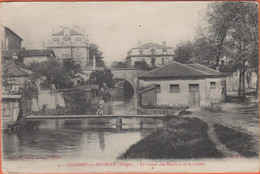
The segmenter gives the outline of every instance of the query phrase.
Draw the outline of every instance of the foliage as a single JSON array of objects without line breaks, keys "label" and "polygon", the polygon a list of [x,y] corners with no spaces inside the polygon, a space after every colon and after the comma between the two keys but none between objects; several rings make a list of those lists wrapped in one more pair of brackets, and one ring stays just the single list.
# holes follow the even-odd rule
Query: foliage
[{"label": "foliage", "polygon": [[241,99],[245,99],[245,77],[250,68],[258,75],[259,63],[258,61],[259,55],[258,51],[259,47],[258,30],[259,32],[258,7],[257,3],[251,2],[237,2],[223,1],[221,2],[214,2],[210,3],[206,12],[203,25],[200,26],[198,30],[198,37],[191,43],[182,43],[178,45],[175,51],[175,60],[186,62],[185,57],[188,59],[192,54],[192,58],[188,61],[202,64],[212,68],[217,69],[228,74],[231,74],[235,72],[239,72],[239,88],[238,95]]},{"label": "foliage", "polygon": [[127,61],[115,61],[111,64],[111,68],[128,68],[128,66]]},{"label": "foliage", "polygon": [[147,62],[143,60],[141,61],[135,61],[134,66],[134,68],[137,68],[146,70],[150,70],[152,68],[146,63]]},{"label": "foliage", "polygon": [[103,85],[103,83],[106,83],[107,87],[113,87],[113,74],[112,74],[110,69],[106,68],[103,70],[97,70],[93,71],[90,75],[90,77],[87,81],[88,84],[95,84],[100,86],[101,88]]},{"label": "foliage", "polygon": [[175,61],[182,63],[184,63],[193,58],[194,54],[194,46],[191,41],[186,41],[188,42],[183,42],[178,44],[174,50],[174,56],[173,56]]},{"label": "foliage", "polygon": [[89,101],[87,96],[86,98],[86,95],[84,91],[80,90],[76,90],[65,94],[64,97],[66,104],[66,110],[68,113],[75,114],[82,114],[86,113],[86,112],[90,107],[90,99]]},{"label": "foliage", "polygon": [[95,55],[96,61],[96,66],[99,67],[104,67],[105,65],[104,61],[103,52],[99,50],[99,46],[97,44],[93,43],[92,42],[89,46],[89,58],[93,65],[93,58]]},{"label": "foliage", "polygon": [[40,63],[35,63],[31,64],[28,68],[32,71],[33,71],[32,77],[36,80],[37,79],[41,79],[40,84],[41,88],[45,89],[49,89],[52,83],[53,84],[59,89],[68,88],[70,88],[74,86],[73,81],[76,77],[76,73],[82,73],[81,66],[74,61],[70,59],[66,60],[62,63],[54,59],[49,59],[48,61]]}]

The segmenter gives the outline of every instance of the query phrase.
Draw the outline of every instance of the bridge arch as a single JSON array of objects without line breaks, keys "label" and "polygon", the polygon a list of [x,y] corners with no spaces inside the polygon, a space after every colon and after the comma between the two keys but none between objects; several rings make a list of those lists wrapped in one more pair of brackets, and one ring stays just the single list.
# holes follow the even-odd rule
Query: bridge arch
[{"label": "bridge arch", "polygon": [[144,73],[145,72],[147,71],[145,70],[134,68],[117,68],[115,69],[111,69],[111,71],[113,75],[113,79],[121,79],[125,80],[131,84],[133,86],[134,92],[137,92],[138,88],[138,76]]},{"label": "bridge arch", "polygon": [[124,89],[124,95],[127,96],[133,96],[135,92],[135,88],[133,84],[127,80],[120,78],[115,78],[113,79],[114,81],[114,85],[115,87]]}]

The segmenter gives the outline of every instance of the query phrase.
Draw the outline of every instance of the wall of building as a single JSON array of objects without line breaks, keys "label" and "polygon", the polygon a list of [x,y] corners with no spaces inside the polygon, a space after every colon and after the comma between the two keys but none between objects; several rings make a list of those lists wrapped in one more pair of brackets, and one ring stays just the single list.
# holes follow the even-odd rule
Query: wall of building
[{"label": "wall of building", "polygon": [[48,57],[46,56],[33,56],[31,57],[23,57],[23,63],[26,65],[28,65],[34,62],[36,62],[40,63],[48,60]]},{"label": "wall of building", "polygon": [[3,93],[7,94],[11,93],[15,93],[20,92],[21,89],[24,88],[27,83],[28,83],[29,79],[27,76],[22,76],[20,77],[3,77],[3,79],[2,80],[10,84],[11,85],[3,85],[2,88]]},{"label": "wall of building", "polygon": [[[155,58],[155,63],[154,61],[155,66],[159,67],[157,66],[159,66],[170,63],[172,60],[173,62],[173,60],[172,56],[158,56],[153,58]],[[141,56],[139,57],[131,57],[131,67],[134,67],[136,61],[144,61],[150,66],[152,66],[152,58],[150,57]],[[162,59],[164,59],[164,64],[163,63]]]},{"label": "wall of building", "polygon": [[79,60],[83,63],[86,63],[88,54],[87,52],[88,52],[85,46],[85,48],[83,47],[73,47],[72,50],[72,58],[76,60],[77,59],[81,59]]},{"label": "wall of building", "polygon": [[64,59],[71,58],[80,64],[85,65],[89,59],[89,54],[88,41],[87,36],[85,36],[78,31],[72,31],[72,29],[67,28],[63,28],[63,36],[59,35],[52,35],[49,40],[47,46],[48,49],[52,49],[58,59]]},{"label": "wall of building", "polygon": [[40,90],[38,96],[38,105],[40,109],[42,109],[44,105],[48,108],[46,109],[55,109],[58,104],[61,107],[65,107],[65,103],[63,95],[62,96],[59,92],[53,91],[55,92],[51,92],[50,90]]},{"label": "wall of building", "polygon": [[[155,66],[158,66],[156,67],[170,63],[172,60],[173,62],[173,57],[171,56],[163,56],[161,57],[157,57],[155,60]],[[164,60],[165,61],[162,60],[163,58]]]},{"label": "wall of building", "polygon": [[[231,93],[235,91],[238,91],[239,87],[239,72],[236,72],[234,73],[228,77],[227,78],[227,93]],[[247,90],[248,86],[251,88],[256,88],[257,80],[257,75],[254,71],[251,76],[251,82],[248,84],[247,80],[245,80],[245,87]]]},{"label": "wall of building", "polygon": [[52,49],[54,52],[56,56],[56,58],[64,59],[65,58],[72,58],[71,51],[71,47],[48,47],[48,49]]},{"label": "wall of building", "polygon": [[156,104],[156,94],[155,89],[151,89],[151,90],[144,92],[139,95],[141,95],[140,98],[141,102],[140,100],[140,105],[143,106],[150,106],[148,105],[156,106],[157,102]]},{"label": "wall of building", "polygon": [[[200,106],[205,106],[210,104],[216,102],[220,101],[222,97],[221,92],[222,92],[221,79],[213,78],[211,79],[205,79],[191,80],[193,79],[187,80],[152,80],[148,81],[140,80],[139,85],[140,83],[140,87],[145,86],[152,84],[160,84],[161,89],[160,92],[156,92],[157,105],[189,105],[189,84],[199,84]],[[170,85],[173,84],[179,84],[179,92],[175,93],[174,92],[170,92]],[[210,82],[216,82],[216,88],[212,89],[210,89]]]},{"label": "wall of building", "polygon": [[[131,54],[131,56],[140,55],[140,50],[144,51],[142,53],[142,55],[152,55],[152,54],[151,50],[153,49],[155,50],[154,55],[165,55],[163,54],[167,55],[171,54],[171,55],[173,54],[173,50],[172,48],[164,49],[159,49],[155,47],[150,47],[147,49],[137,49],[139,48],[132,49]],[[162,51],[165,50],[166,50],[166,52]]]},{"label": "wall of building", "polygon": [[18,37],[18,36],[8,29],[2,26],[1,27],[1,49],[4,50],[12,50],[21,49],[21,47],[22,39]]}]

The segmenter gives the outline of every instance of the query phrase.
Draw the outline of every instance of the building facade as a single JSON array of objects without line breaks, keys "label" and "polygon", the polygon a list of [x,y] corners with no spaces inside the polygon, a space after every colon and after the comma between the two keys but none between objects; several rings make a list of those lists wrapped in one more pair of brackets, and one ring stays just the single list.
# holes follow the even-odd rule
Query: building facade
[{"label": "building facade", "polygon": [[53,50],[55,55],[56,55],[56,58],[61,60],[68,59],[72,59],[78,63],[84,66],[86,65],[86,64],[89,60],[89,54],[88,39],[86,34],[85,36],[81,30],[77,27],[71,28],[66,27],[62,27],[60,31],[58,32],[53,33],[48,41],[47,48],[48,49]]},{"label": "building facade", "polygon": [[216,103],[222,100],[225,96],[225,75],[217,71],[201,65],[197,64],[182,64],[174,61],[166,65],[153,70],[139,76],[139,81],[140,87],[148,86],[153,84],[156,88],[156,105],[182,106],[188,106],[191,108],[203,106],[206,106],[212,103]]},{"label": "building facade", "polygon": [[1,50],[3,51],[10,50],[14,50],[21,49],[21,46],[23,39],[19,36],[13,31],[7,27],[1,25],[0,28],[0,34],[1,46]]},{"label": "building facade", "polygon": [[9,61],[9,62],[3,65],[2,66],[2,93],[5,94],[15,94],[20,93],[29,82],[29,80],[30,74],[21,68],[16,65],[14,61]]},{"label": "building facade", "polygon": [[25,65],[29,65],[33,63],[41,63],[48,60],[49,59],[54,59],[55,57],[55,55],[53,51],[51,50],[20,50],[18,55],[22,60],[22,61]]},{"label": "building facade", "polygon": [[139,42],[137,47],[133,48],[129,51],[128,51],[126,59],[127,59],[128,64],[130,67],[134,67],[136,63],[135,62],[145,61],[150,67],[158,67],[162,65],[166,64],[174,60],[173,57],[173,47],[166,46],[166,42],[164,42],[161,44],[154,43],[150,43],[142,44]]},{"label": "building facade", "polygon": [[7,63],[5,62],[13,61],[25,64],[25,65],[29,65],[33,63],[40,63],[48,60],[49,59],[54,59],[55,57],[55,55],[53,51],[51,50],[10,50],[6,51],[2,51],[2,62]]}]

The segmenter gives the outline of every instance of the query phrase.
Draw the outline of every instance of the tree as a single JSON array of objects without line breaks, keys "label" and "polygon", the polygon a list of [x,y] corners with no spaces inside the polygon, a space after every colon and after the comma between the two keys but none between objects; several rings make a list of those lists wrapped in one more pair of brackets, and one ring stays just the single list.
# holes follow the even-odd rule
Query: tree
[{"label": "tree", "polygon": [[99,50],[99,46],[94,43],[91,43],[89,46],[89,54],[90,64],[93,65],[93,58],[95,55],[96,61],[96,66],[99,67],[104,67],[105,65],[104,60],[103,62],[104,57],[103,56],[103,52]]},{"label": "tree", "polygon": [[239,86],[238,95],[241,99],[245,99],[245,72],[250,68],[254,68],[258,74],[258,24],[259,26],[258,17],[258,7],[256,3],[252,2],[234,2],[226,1],[224,2],[214,2],[209,5],[208,10],[206,14],[206,24],[204,27],[200,27],[199,31],[199,38],[208,45],[211,50],[211,55],[209,58],[209,62],[211,65],[213,60],[215,67],[219,66],[220,59],[225,56],[230,60],[227,65],[230,68],[223,68],[231,73],[239,71]]},{"label": "tree", "polygon": [[173,56],[175,61],[182,63],[184,63],[193,58],[194,56],[194,46],[191,41],[186,41],[188,42],[183,42],[177,45],[175,49],[174,50],[174,56]]},{"label": "tree", "polygon": [[134,64],[134,68],[137,68],[147,70],[151,70],[152,68],[145,62],[147,61],[142,61],[144,60],[140,61],[135,61]]},{"label": "tree", "polygon": [[[235,22],[236,18],[235,19],[236,14],[233,7],[235,6],[236,2],[215,2],[209,4],[208,9],[205,15],[205,24],[203,27],[199,27],[198,32],[199,37],[204,39],[200,40],[206,42],[210,45],[209,48],[211,48],[211,54],[209,58],[213,60],[214,60],[215,68],[218,68],[220,59],[223,55],[225,52],[225,43],[228,33],[231,28],[232,24]],[[210,63],[214,63],[211,60]]]},{"label": "tree", "polygon": [[232,26],[232,30],[230,31],[229,48],[232,50],[230,56],[233,60],[234,70],[239,71],[239,86],[238,95],[241,99],[245,99],[245,75],[247,70],[251,68],[258,70],[258,57],[259,59],[258,50],[258,46],[259,42],[258,35],[259,35],[258,31],[259,31],[258,27],[259,23],[258,18],[258,7],[256,3],[250,2],[240,2],[234,4],[234,12],[236,12],[235,21]]},{"label": "tree", "polygon": [[96,70],[91,73],[89,79],[87,81],[88,84],[95,84],[100,86],[101,88],[103,85],[104,82],[109,88],[113,87],[113,75],[110,70],[111,69],[106,68],[103,70]]},{"label": "tree", "polygon": [[115,61],[111,64],[111,68],[128,68],[128,66],[127,61]]},{"label": "tree", "polygon": [[70,60],[66,60],[62,63],[54,59],[49,59],[48,61],[40,63],[34,63],[32,64],[27,68],[33,71],[32,77],[36,80],[37,79],[41,79],[40,86],[44,89],[49,89],[52,84],[54,84],[58,89],[67,88],[72,88],[74,85],[74,80],[77,76],[75,75],[82,72],[81,68],[82,67],[75,62],[76,61]]}]

